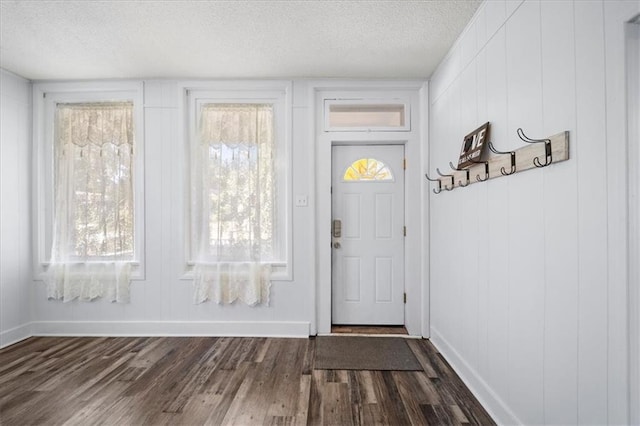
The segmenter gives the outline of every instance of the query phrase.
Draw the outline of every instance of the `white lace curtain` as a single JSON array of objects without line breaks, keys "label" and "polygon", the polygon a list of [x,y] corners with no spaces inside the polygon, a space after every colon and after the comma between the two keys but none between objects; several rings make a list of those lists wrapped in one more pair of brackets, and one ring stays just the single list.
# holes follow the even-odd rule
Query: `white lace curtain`
[{"label": "white lace curtain", "polygon": [[193,203],[192,208],[192,240],[194,244],[194,302],[200,303],[210,299],[220,303],[232,303],[239,300],[249,305],[268,304],[269,300],[271,268],[269,262],[274,260],[275,212],[274,128],[272,104],[207,104],[202,107],[199,126],[199,137],[192,154]]},{"label": "white lace curtain", "polygon": [[130,263],[133,259],[134,234],[133,229],[133,198],[132,163],[134,146],[133,115],[133,104],[119,103],[57,104],[54,143],[54,210],[53,237],[50,264],[47,273],[48,297],[68,301],[78,298],[86,302],[100,296],[112,301],[129,302]]}]

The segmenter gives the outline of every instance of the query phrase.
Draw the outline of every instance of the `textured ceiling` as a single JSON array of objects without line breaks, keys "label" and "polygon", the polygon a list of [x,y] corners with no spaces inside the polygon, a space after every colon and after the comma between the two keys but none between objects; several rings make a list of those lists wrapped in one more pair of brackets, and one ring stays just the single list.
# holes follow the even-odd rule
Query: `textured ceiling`
[{"label": "textured ceiling", "polygon": [[452,1],[154,1],[0,1],[0,67],[30,79],[163,78],[267,78],[290,77],[393,78],[428,78],[478,8],[480,0]]}]

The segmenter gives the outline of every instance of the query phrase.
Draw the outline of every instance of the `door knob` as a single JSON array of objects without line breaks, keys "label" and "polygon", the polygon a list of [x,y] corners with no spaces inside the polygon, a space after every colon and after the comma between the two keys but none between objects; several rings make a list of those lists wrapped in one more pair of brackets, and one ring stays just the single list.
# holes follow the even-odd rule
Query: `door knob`
[{"label": "door knob", "polygon": [[341,246],[340,242],[334,242],[333,246],[335,249],[339,249]]}]

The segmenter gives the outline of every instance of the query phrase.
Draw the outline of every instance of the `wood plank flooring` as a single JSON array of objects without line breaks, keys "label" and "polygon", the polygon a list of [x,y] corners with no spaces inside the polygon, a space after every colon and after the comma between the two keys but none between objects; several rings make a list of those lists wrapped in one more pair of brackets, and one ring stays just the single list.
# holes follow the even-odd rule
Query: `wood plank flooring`
[{"label": "wood plank flooring", "polygon": [[408,343],[425,371],[414,372],[314,370],[315,339],[207,337],[181,338],[124,338],[34,337],[0,351],[0,424],[9,426],[30,424],[55,425],[199,425],[256,424],[279,425],[301,424],[320,425],[427,424],[444,425],[475,424],[486,425],[495,424],[428,340],[409,339]]}]

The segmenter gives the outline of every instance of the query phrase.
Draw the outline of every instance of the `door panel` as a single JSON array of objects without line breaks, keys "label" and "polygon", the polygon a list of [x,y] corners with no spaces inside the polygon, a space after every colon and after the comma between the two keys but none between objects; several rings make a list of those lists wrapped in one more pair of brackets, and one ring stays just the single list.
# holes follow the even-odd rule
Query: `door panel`
[{"label": "door panel", "polygon": [[392,223],[393,195],[389,194],[375,194],[375,236],[377,240],[392,238]]},{"label": "door panel", "polygon": [[332,320],[333,324],[395,325],[404,324],[404,172],[403,167],[404,147],[399,145],[377,146],[334,146],[332,152],[332,219],[341,223],[340,236],[332,235]]},{"label": "door panel", "polygon": [[342,229],[342,234],[344,239],[360,240],[361,218],[361,214],[360,209],[362,202],[360,194],[343,194],[342,198],[343,200]]},{"label": "door panel", "polygon": [[350,302],[360,302],[361,292],[360,286],[361,282],[361,259],[358,257],[348,257],[344,256],[342,260],[344,273],[343,276],[343,300]]},{"label": "door panel", "polygon": [[392,302],[393,267],[393,259],[390,257],[377,257],[375,260],[376,293],[375,302]]}]

